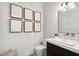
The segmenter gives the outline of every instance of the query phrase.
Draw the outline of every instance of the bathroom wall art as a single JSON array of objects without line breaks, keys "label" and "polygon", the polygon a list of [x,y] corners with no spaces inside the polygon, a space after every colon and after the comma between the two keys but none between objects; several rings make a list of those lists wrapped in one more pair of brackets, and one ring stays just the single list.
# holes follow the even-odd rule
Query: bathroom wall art
[{"label": "bathroom wall art", "polygon": [[20,20],[14,19],[10,19],[9,22],[10,27],[9,28],[11,33],[18,33],[22,32],[22,21]]},{"label": "bathroom wall art", "polygon": [[21,6],[10,3],[10,17],[15,18],[22,18],[22,10],[23,8]]},{"label": "bathroom wall art", "polygon": [[33,30],[33,22],[29,21],[24,21],[24,32],[29,33],[27,32],[32,32]]},{"label": "bathroom wall art", "polygon": [[25,8],[24,9],[24,16],[25,20],[33,20],[33,11],[31,9]]},{"label": "bathroom wall art", "polygon": [[41,31],[41,12],[32,10],[32,9],[27,8],[23,6],[15,5],[17,4],[10,3],[10,23],[9,21],[10,29],[10,33],[17,33],[22,32],[26,33],[39,32]]},{"label": "bathroom wall art", "polygon": [[37,11],[35,11],[35,21],[41,21],[41,13]]},{"label": "bathroom wall art", "polygon": [[33,31],[37,32],[40,32],[41,30],[41,23],[39,22],[35,22],[34,24],[35,28],[34,26],[35,30]]}]

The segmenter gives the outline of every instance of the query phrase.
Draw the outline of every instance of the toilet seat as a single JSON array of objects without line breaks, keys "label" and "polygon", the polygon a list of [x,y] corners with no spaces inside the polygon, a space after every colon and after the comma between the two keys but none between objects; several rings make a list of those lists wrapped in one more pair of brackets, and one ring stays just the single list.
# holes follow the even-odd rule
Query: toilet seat
[{"label": "toilet seat", "polygon": [[46,55],[45,51],[46,53],[46,46],[43,45],[39,45],[35,47],[35,52],[37,56],[39,56]]}]

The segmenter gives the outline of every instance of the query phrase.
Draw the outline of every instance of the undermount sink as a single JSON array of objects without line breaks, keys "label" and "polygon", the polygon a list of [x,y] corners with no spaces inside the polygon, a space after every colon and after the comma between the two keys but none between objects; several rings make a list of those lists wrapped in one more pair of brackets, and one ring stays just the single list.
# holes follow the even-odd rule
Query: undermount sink
[{"label": "undermount sink", "polygon": [[68,45],[73,46],[78,43],[77,41],[68,39],[60,38],[52,38],[53,40],[58,42],[63,43]]}]

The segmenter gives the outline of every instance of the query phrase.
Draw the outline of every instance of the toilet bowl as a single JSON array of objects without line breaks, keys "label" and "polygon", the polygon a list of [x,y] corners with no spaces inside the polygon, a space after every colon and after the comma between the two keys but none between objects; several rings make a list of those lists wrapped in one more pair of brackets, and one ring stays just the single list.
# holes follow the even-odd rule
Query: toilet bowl
[{"label": "toilet bowl", "polygon": [[35,55],[38,56],[46,56],[46,46],[42,45],[39,45],[35,47]]}]

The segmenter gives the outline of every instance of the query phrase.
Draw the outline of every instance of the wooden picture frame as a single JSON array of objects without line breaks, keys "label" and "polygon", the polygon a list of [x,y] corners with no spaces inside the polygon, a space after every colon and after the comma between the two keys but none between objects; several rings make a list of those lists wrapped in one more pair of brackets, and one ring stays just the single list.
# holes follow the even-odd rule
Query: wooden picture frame
[{"label": "wooden picture frame", "polygon": [[31,20],[32,22],[33,18],[33,10],[26,8],[24,8],[24,19],[27,20]]},{"label": "wooden picture frame", "polygon": [[37,11],[34,12],[35,16],[34,14],[35,18],[35,21],[41,21],[41,13]]},{"label": "wooden picture frame", "polygon": [[22,21],[20,20],[15,19],[11,19],[9,20],[9,24],[10,28],[9,26],[10,33],[21,33],[22,31]]},{"label": "wooden picture frame", "polygon": [[24,21],[24,32],[27,33],[31,33],[33,30],[33,22],[31,21]]},{"label": "wooden picture frame", "polygon": [[41,32],[41,23],[39,22],[34,22],[34,32]]},{"label": "wooden picture frame", "polygon": [[23,17],[23,8],[21,6],[10,3],[10,17],[13,18],[17,18],[22,19]]}]

